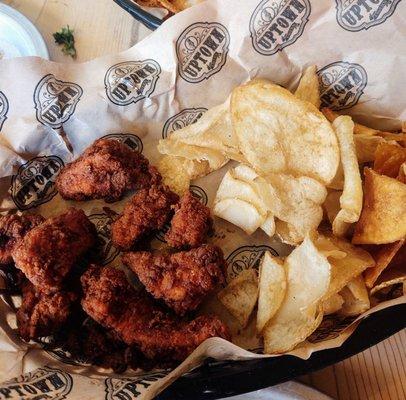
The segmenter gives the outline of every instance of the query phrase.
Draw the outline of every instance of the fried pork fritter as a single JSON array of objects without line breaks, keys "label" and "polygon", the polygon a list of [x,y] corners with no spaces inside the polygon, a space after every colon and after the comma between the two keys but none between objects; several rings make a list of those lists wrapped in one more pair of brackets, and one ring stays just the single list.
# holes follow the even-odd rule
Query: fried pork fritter
[{"label": "fried pork fritter", "polygon": [[62,288],[63,280],[75,266],[83,255],[96,243],[97,238],[96,229],[86,216],[82,210],[71,208],[61,215],[49,219],[40,225],[32,229],[18,244],[12,253],[15,264],[37,288],[37,289],[46,293],[56,292]]},{"label": "fried pork fritter", "polygon": [[204,241],[208,232],[211,230],[213,223],[210,213],[210,209],[203,204],[190,192],[189,192],[183,196],[180,201],[175,207],[175,213],[172,219],[170,229],[165,236],[166,242],[171,246],[177,248],[199,247]]},{"label": "fried pork fritter", "polygon": [[135,194],[126,205],[123,212],[120,216],[112,225],[112,240],[114,245],[121,250],[128,250],[132,248],[136,242],[152,232],[163,228],[165,224],[171,216],[171,206],[179,200],[179,197],[166,186],[152,186],[148,189],[142,189]]},{"label": "fried pork fritter", "polygon": [[42,223],[44,219],[41,215],[27,214],[22,215],[10,215],[0,216],[0,265],[5,265],[13,263],[12,252],[18,243],[25,235],[29,231],[36,226]]},{"label": "fried pork fritter", "polygon": [[26,341],[52,335],[56,331],[66,322],[70,315],[73,303],[77,300],[77,296],[74,292],[63,291],[47,294],[42,293],[36,290],[34,286],[28,280],[23,284],[22,291],[22,304],[16,313],[18,329],[21,337]]},{"label": "fried pork fritter", "polygon": [[197,347],[205,339],[216,336],[227,338],[228,334],[226,326],[215,316],[201,316],[190,322],[180,320],[162,310],[159,306],[155,305],[150,297],[144,292],[137,292],[131,286],[127,280],[124,272],[119,270],[107,267],[100,267],[93,265],[83,275],[81,279],[84,296],[82,300],[82,306],[88,315],[106,328],[114,330],[121,339],[130,346],[136,346],[148,359],[170,359],[181,361]]},{"label": "fried pork fritter", "polygon": [[179,315],[183,315],[188,311],[194,310],[215,287],[224,282],[225,263],[221,249],[216,246],[206,244],[192,250],[168,254],[155,254],[148,252],[133,252],[125,253],[122,257],[122,262],[132,270],[150,293],[157,299],[161,299]]},{"label": "fried pork fritter", "polygon": [[103,199],[108,202],[113,202],[118,200],[123,196],[126,191],[148,187],[152,183],[159,183],[161,178],[155,167],[150,167],[147,159],[140,153],[132,150],[124,144],[116,140],[108,139],[99,139],[92,144],[78,159],[64,167],[57,178],[56,185],[59,192],[64,199],[69,199],[79,201],[93,199]]}]

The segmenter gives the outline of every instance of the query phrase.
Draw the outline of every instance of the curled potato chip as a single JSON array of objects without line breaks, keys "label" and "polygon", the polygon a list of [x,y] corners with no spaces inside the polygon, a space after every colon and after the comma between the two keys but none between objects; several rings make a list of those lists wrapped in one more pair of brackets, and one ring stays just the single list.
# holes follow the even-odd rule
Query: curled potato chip
[{"label": "curled potato chip", "polygon": [[352,242],[356,244],[379,244],[392,243],[406,237],[406,185],[392,178],[379,174],[366,167],[365,172],[364,203],[361,216],[355,227],[355,230]]},{"label": "curled potato chip", "polygon": [[276,314],[266,325],[263,331],[264,339],[264,351],[269,354],[286,352],[292,349],[298,344],[307,338],[320,324],[323,316],[321,301],[325,296],[329,288],[331,272],[328,260],[315,246],[309,237],[306,237],[300,246],[296,247],[286,259],[284,263],[287,279],[287,289],[283,302]]},{"label": "curled potato chip", "polygon": [[341,309],[344,302],[343,298],[340,294],[336,293],[323,301],[322,304],[324,315],[328,315],[333,314],[340,310]]},{"label": "curled potato chip", "polygon": [[261,332],[267,323],[275,314],[281,305],[285,295],[286,289],[286,277],[282,259],[272,256],[270,252],[265,252],[259,268],[259,293],[258,300],[257,323],[257,328],[258,332]]},{"label": "curled potato chip", "polygon": [[275,173],[283,173],[298,176],[305,175],[327,184],[334,178],[339,162],[339,152],[337,140],[330,124],[319,110],[311,104],[297,98],[287,90],[266,80],[256,80],[238,87],[232,93],[231,104],[232,124],[239,141],[239,147],[245,158],[254,169],[264,174]]},{"label": "curled potato chip", "polygon": [[385,143],[385,139],[379,136],[374,136],[363,134],[354,135],[354,139],[356,150],[357,158],[359,163],[361,164],[369,162],[374,161],[375,157],[375,153],[377,148],[381,143]]},{"label": "curled potato chip", "polygon": [[307,101],[311,103],[319,110],[321,102],[320,99],[319,82],[317,74],[317,66],[313,65],[307,68],[301,78],[298,86],[295,92],[295,96],[302,100]]},{"label": "curled potato chip", "polygon": [[406,148],[400,146],[400,145],[388,143],[380,143],[376,149],[373,170],[379,174],[388,176],[393,178],[397,178],[399,174],[399,171],[403,163],[406,163]]},{"label": "curled potato chip", "polygon": [[346,116],[340,116],[334,120],[333,125],[339,141],[341,163],[344,173],[344,188],[340,200],[340,209],[333,222],[332,227],[334,235],[341,237],[345,235],[350,225],[358,221],[361,213],[362,205],[362,183],[358,165],[353,137],[353,131],[354,125],[350,117]]},{"label": "curled potato chip", "polygon": [[258,297],[258,283],[257,274],[254,269],[248,269],[243,271],[236,277],[223,289],[219,292],[217,296],[219,300],[226,308],[238,321],[242,327],[245,327],[248,323],[251,314],[256,304]]},{"label": "curled potato chip", "polygon": [[361,314],[366,311],[370,308],[370,302],[367,289],[364,280],[361,274],[351,280],[340,292],[340,294],[344,300],[344,302],[340,311],[340,314],[347,316],[355,316]]},{"label": "curled potato chip", "polygon": [[330,191],[327,196],[325,202],[323,203],[323,207],[327,215],[328,220],[331,224],[332,225],[334,220],[339,212],[340,210],[340,198],[342,195],[342,191]]},{"label": "curled potato chip", "polygon": [[381,245],[377,245],[367,249],[372,255],[376,263],[374,267],[366,270],[364,274],[365,283],[368,288],[372,288],[380,275],[388,266],[392,260],[404,244],[405,239],[392,243]]}]

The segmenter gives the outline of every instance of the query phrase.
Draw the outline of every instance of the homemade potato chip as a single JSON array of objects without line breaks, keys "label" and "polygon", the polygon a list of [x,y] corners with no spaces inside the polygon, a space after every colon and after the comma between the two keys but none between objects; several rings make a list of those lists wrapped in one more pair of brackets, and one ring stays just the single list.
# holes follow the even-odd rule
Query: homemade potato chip
[{"label": "homemade potato chip", "polygon": [[379,144],[385,143],[385,139],[379,136],[372,136],[365,134],[354,135],[354,139],[356,150],[357,158],[359,163],[361,164],[369,162],[374,161],[375,155],[376,150]]},{"label": "homemade potato chip", "polygon": [[340,310],[341,309],[344,302],[343,298],[340,294],[336,293],[322,302],[322,306],[324,314],[324,315],[328,315],[333,314]]},{"label": "homemade potato chip", "polygon": [[368,288],[372,288],[377,280],[379,276],[388,266],[394,257],[398,252],[404,244],[405,240],[404,239],[396,242],[383,245],[375,246],[367,249],[372,255],[376,263],[374,267],[366,270],[364,274],[365,283]]},{"label": "homemade potato chip", "polygon": [[248,269],[243,271],[236,277],[223,289],[219,292],[217,296],[219,300],[226,308],[238,321],[242,327],[245,327],[248,323],[251,314],[256,304],[258,297],[258,283],[257,274],[254,269]]},{"label": "homemade potato chip", "polygon": [[333,222],[332,227],[334,235],[341,237],[345,235],[350,225],[358,221],[361,213],[362,205],[362,183],[358,165],[353,137],[353,131],[354,125],[350,117],[346,116],[340,116],[334,120],[333,125],[339,141],[341,163],[344,174],[344,188],[340,200],[340,209]]},{"label": "homemade potato chip", "polygon": [[326,295],[330,284],[331,268],[327,258],[315,247],[310,238],[306,237],[301,245],[295,248],[285,260],[284,265],[287,278],[287,289],[283,302],[276,314],[266,325],[263,331],[264,337],[264,351],[269,354],[286,352],[292,349],[298,344],[307,338],[320,324],[323,316],[321,301]]},{"label": "homemade potato chip", "polygon": [[379,244],[392,243],[406,237],[406,185],[392,178],[378,174],[367,167],[365,171],[364,203],[361,216],[355,227],[355,230],[352,242],[356,244]]},{"label": "homemade potato chip", "polygon": [[295,92],[295,96],[302,100],[307,101],[311,103],[319,110],[321,102],[320,99],[319,82],[317,74],[317,68],[314,64],[306,69],[300,80],[298,87]]},{"label": "homemade potato chip", "polygon": [[239,148],[250,165],[256,170],[265,174],[274,173],[292,174],[296,176],[306,175],[327,184],[334,178],[339,162],[339,151],[336,137],[330,124],[319,110],[313,105],[297,98],[287,90],[266,80],[254,80],[248,84],[237,87],[232,93],[231,104],[232,124],[239,141]]},{"label": "homemade potato chip", "polygon": [[275,235],[276,229],[275,217],[274,216],[272,213],[268,213],[266,218],[264,222],[262,223],[260,227],[269,237],[273,237]]},{"label": "homemade potato chip", "polygon": [[360,314],[366,311],[370,308],[370,302],[367,289],[361,274],[351,280],[340,292],[340,294],[344,300],[344,302],[340,311],[340,314],[347,316],[355,316]]},{"label": "homemade potato chip", "polygon": [[397,175],[397,180],[399,180],[401,182],[406,184],[406,162],[402,164],[399,170],[398,177]]},{"label": "homemade potato chip", "polygon": [[340,210],[340,198],[342,195],[342,191],[330,191],[327,196],[325,202],[323,203],[323,207],[326,213],[328,220],[332,226],[334,220],[339,212]]},{"label": "homemade potato chip", "polygon": [[261,332],[267,323],[275,314],[281,305],[285,295],[286,289],[286,276],[282,260],[276,257],[273,257],[270,252],[265,252],[259,267],[259,293],[258,300],[257,323],[257,328],[258,332]]},{"label": "homemade potato chip", "polygon": [[406,162],[406,148],[400,146],[400,145],[388,143],[380,143],[376,149],[373,170],[379,174],[388,176],[394,178],[398,177],[400,168],[402,164]]}]

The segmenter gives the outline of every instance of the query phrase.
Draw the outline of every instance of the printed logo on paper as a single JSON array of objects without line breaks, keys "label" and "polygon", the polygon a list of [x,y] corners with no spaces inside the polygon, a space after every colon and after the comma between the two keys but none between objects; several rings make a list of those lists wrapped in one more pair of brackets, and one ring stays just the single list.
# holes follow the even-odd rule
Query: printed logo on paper
[{"label": "printed logo on paper", "polygon": [[113,139],[118,141],[126,145],[132,150],[137,152],[142,153],[143,149],[143,145],[142,141],[137,135],[128,133],[118,133],[116,134],[109,134],[102,137],[104,139]]},{"label": "printed logo on paper", "polygon": [[120,252],[112,243],[111,238],[111,225],[113,221],[112,217],[105,213],[97,213],[89,215],[90,221],[95,225],[99,240],[99,249],[98,254],[100,254],[101,264],[104,265],[108,264],[116,258]]},{"label": "printed logo on paper", "polygon": [[4,93],[0,91],[0,132],[4,123],[7,118],[7,114],[9,109],[9,104],[7,99]]},{"label": "printed logo on paper", "polygon": [[62,124],[66,123],[74,113],[77,105],[83,93],[83,89],[77,84],[56,79],[54,75],[48,74],[42,78],[35,88],[34,99],[37,120],[44,125],[48,126],[55,129],[61,128]]},{"label": "printed logo on paper", "polygon": [[[203,205],[207,205],[208,201],[208,197],[205,191],[200,187],[196,185],[190,185],[189,189],[193,196],[197,198]],[[170,227],[170,223],[168,223],[156,234],[155,238],[164,243],[166,242],[164,238],[166,233],[169,231]]]},{"label": "printed logo on paper", "polygon": [[105,76],[105,86],[107,95],[110,101],[119,106],[125,106],[139,101],[150,96],[154,92],[161,70],[160,65],[155,60],[150,59],[142,61],[129,61],[113,65],[107,72]]},{"label": "printed logo on paper", "polygon": [[177,114],[169,118],[165,123],[163,129],[162,136],[164,140],[171,132],[176,131],[192,124],[198,121],[207,110],[207,108],[187,108],[183,110]]},{"label": "printed logo on paper", "polygon": [[400,2],[400,0],[336,0],[336,16],[338,24],[344,29],[348,31],[355,32],[368,29],[374,26],[384,23],[394,12],[397,6]]},{"label": "printed logo on paper", "polygon": [[260,262],[266,251],[270,251],[273,256],[278,256],[277,251],[271,247],[267,245],[261,245],[257,246],[253,245],[251,246],[243,246],[238,248],[231,253],[226,259],[228,267],[227,275],[227,279],[231,280],[237,276],[243,271],[249,269],[258,269]]},{"label": "printed logo on paper", "polygon": [[42,399],[65,400],[73,387],[73,381],[71,375],[61,370],[48,367],[43,367],[8,381],[0,385],[0,399],[20,400],[37,399]]},{"label": "printed logo on paper", "polygon": [[149,387],[155,382],[166,376],[170,371],[163,372],[157,372],[144,375],[137,378],[107,378],[105,381],[105,390],[106,394],[105,399],[108,400],[131,400],[136,399]]},{"label": "printed logo on paper", "polygon": [[20,210],[26,210],[47,202],[51,200],[57,193],[55,183],[57,176],[64,165],[63,161],[58,156],[43,156],[36,157],[24,164],[18,169],[17,174],[13,176],[10,190],[13,201]]},{"label": "printed logo on paper", "polygon": [[350,316],[346,317],[338,315],[332,315],[324,316],[323,321],[314,333],[306,339],[311,343],[317,343],[323,341],[337,338],[358,316]]},{"label": "printed logo on paper", "polygon": [[367,74],[364,68],[360,65],[355,63],[341,62],[336,62],[329,64],[318,71],[321,103],[321,107],[328,107],[334,110],[339,110],[349,108],[356,104],[363,93],[363,91],[367,84]]},{"label": "printed logo on paper", "polygon": [[225,26],[219,23],[199,22],[191,25],[183,31],[176,43],[176,50],[178,61],[178,71],[180,76],[189,83],[197,83],[209,78],[220,71],[226,62],[229,49],[230,40],[230,36]]},{"label": "printed logo on paper", "polygon": [[262,0],[255,9],[250,19],[250,31],[253,47],[259,53],[267,56],[272,55],[295,42],[302,34],[309,17],[311,10],[311,6],[309,0]]}]

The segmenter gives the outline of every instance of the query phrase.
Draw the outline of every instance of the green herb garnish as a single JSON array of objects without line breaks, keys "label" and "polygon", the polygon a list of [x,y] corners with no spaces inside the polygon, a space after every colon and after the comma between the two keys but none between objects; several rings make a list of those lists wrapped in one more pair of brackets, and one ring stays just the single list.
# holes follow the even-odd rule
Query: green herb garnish
[{"label": "green herb garnish", "polygon": [[55,42],[56,43],[63,46],[62,48],[62,52],[67,55],[73,57],[71,58],[76,58],[77,53],[76,52],[75,45],[75,41],[73,33],[74,31],[69,28],[68,24],[67,27],[62,27],[62,28],[59,32],[55,32],[53,35]]}]

